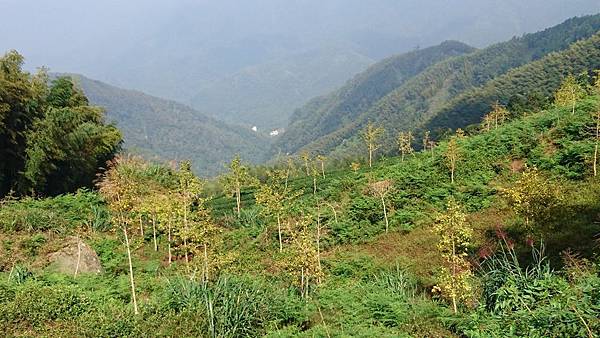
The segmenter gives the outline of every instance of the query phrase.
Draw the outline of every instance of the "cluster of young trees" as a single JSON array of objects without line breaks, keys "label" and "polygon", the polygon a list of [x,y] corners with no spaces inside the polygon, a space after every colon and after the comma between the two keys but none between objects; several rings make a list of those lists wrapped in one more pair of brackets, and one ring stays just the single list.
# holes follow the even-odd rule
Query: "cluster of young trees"
[{"label": "cluster of young trees", "polygon": [[178,169],[168,169],[161,166],[149,164],[136,157],[117,157],[111,163],[98,185],[101,193],[109,206],[115,227],[122,233],[128,258],[132,300],[135,312],[138,313],[132,258],[132,244],[135,239],[134,232],[139,229],[138,241],[145,241],[145,229],[151,226],[153,243],[155,251],[159,251],[159,238],[166,236],[166,253],[169,265],[173,262],[175,257],[183,257],[187,271],[194,277],[199,270],[201,280],[207,281],[219,266],[219,256],[213,251],[218,239],[219,229],[214,221],[206,204],[207,199],[202,196],[204,182],[192,173],[190,162],[181,162]]},{"label": "cluster of young trees", "polygon": [[[160,169],[134,158],[119,158],[112,162],[100,184],[100,190],[112,210],[115,224],[122,233],[129,260],[133,304],[137,308],[132,262],[133,257],[132,242],[144,240],[146,229],[151,229],[154,250],[161,251],[161,243],[165,246],[169,264],[180,258],[192,276],[199,272],[202,280],[208,281],[226,260],[226,253],[217,252],[220,231],[212,218],[204,188],[204,182],[193,174],[190,162],[182,162],[177,169]],[[249,167],[237,155],[228,166],[228,172],[220,177],[223,190],[235,199],[234,213],[240,218],[243,209],[242,198],[244,191],[252,189],[255,199],[267,224],[266,233],[276,234],[277,242],[274,254],[283,268],[291,274],[293,281],[303,296],[308,297],[311,289],[322,281],[323,271],[321,264],[321,240],[327,229],[327,222],[337,222],[336,206],[318,199],[317,181],[326,177],[326,158],[321,155],[315,156],[303,151],[296,160],[290,157],[283,166],[268,171],[265,178],[260,180],[252,175]],[[455,313],[460,303],[468,302],[472,293],[472,268],[467,258],[472,235],[463,207],[450,196],[445,210],[437,218],[433,229],[440,239],[438,249],[445,263],[440,272],[438,283],[434,290],[450,302]],[[502,190],[514,212],[523,217],[526,226],[540,223],[547,208],[559,202],[558,194],[545,176],[534,168],[526,170],[513,186]],[[465,155],[463,151],[464,131],[459,129],[438,148],[442,154],[439,163],[447,168],[450,183],[456,184],[456,171]],[[394,181],[385,179],[369,183],[364,193],[375,197],[381,202],[385,231],[389,230],[389,198],[397,190]],[[369,123],[362,134],[371,167],[376,157],[375,153],[385,132],[382,128]],[[482,122],[484,132],[490,132],[506,121],[510,115],[507,109],[496,103]],[[298,162],[302,173],[313,181],[313,198],[301,198],[305,191],[293,189],[289,180],[298,173]],[[414,135],[410,132],[402,132],[397,136],[398,150],[404,162],[406,155],[414,154]],[[600,114],[598,108],[594,113],[593,133],[596,157],[599,138]],[[422,143],[424,152],[436,153],[437,146],[428,133],[424,133]],[[558,91],[573,92],[573,82],[567,77]],[[563,101],[557,98],[563,94],[557,94],[556,105],[571,108],[579,101]],[[600,79],[594,84],[600,94]],[[323,215],[331,209],[333,217]],[[360,166],[355,162],[355,171]]]},{"label": "cluster of young trees", "polygon": [[[287,169],[274,169],[267,172],[267,178],[265,182],[260,184],[255,193],[256,203],[261,206],[261,213],[270,224],[276,225],[279,251],[283,268],[292,275],[294,285],[298,287],[303,297],[308,297],[311,284],[320,284],[323,273],[321,265],[320,245],[323,228],[321,209],[324,205],[330,207],[337,222],[337,215],[335,209],[331,204],[327,205],[315,197],[313,205],[308,206],[301,203],[300,198],[304,193],[302,189],[294,191],[288,186],[293,161],[288,161]],[[325,175],[324,165],[325,157],[318,157],[311,159],[309,153],[303,153],[301,157],[307,173],[313,180],[313,196],[316,192],[316,184],[317,178]]]},{"label": "cluster of young trees", "polygon": [[[467,258],[473,231],[469,225],[462,207],[451,197],[448,201],[446,210],[437,217],[434,230],[439,237],[438,249],[445,263],[440,272],[438,282],[433,291],[451,302],[453,310],[456,314],[458,304],[468,302],[473,295],[472,274],[471,265]],[[562,202],[561,194],[556,183],[535,167],[526,167],[524,171],[516,181],[508,187],[500,189],[501,195],[505,197],[509,206],[523,221],[526,231],[530,233],[544,226],[553,208],[560,206]],[[576,81],[574,76],[568,75],[563,80],[555,95],[555,106],[567,108],[573,115],[578,102],[587,94],[584,85]],[[463,134],[459,129],[448,141],[445,157],[453,182],[456,163],[461,157],[459,142]],[[484,132],[496,129],[498,125],[504,122],[510,114],[505,108],[496,103],[492,107],[492,111],[483,118],[482,127]],[[591,111],[593,124],[590,128],[594,144],[593,165],[593,175],[597,176],[597,156],[599,139],[600,119],[600,105]],[[589,91],[593,94],[600,95],[600,77],[597,77]]]},{"label": "cluster of young trees", "polygon": [[22,70],[24,58],[15,51],[11,51],[0,58],[0,128],[0,197],[12,190],[21,195],[30,194],[55,195],[73,191],[80,187],[92,187],[96,175],[108,160],[112,159],[120,147],[122,140],[121,134],[115,126],[105,123],[102,109],[90,106],[86,97],[71,79],[64,77],[50,80],[44,68],[32,75]]}]

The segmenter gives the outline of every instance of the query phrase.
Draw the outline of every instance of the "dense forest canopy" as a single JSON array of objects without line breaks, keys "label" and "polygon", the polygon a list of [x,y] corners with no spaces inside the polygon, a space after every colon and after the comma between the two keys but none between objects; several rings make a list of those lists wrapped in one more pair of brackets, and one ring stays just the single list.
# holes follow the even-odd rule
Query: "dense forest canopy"
[{"label": "dense forest canopy", "polygon": [[92,187],[97,174],[120,148],[122,137],[120,131],[112,125],[105,123],[103,109],[91,106],[83,93],[67,78],[54,79],[49,85],[47,75],[44,69],[33,75],[22,70],[23,57],[13,50],[0,58],[0,159],[0,195],[5,196],[10,190],[22,194],[32,194],[52,195],[70,192],[82,187]]}]

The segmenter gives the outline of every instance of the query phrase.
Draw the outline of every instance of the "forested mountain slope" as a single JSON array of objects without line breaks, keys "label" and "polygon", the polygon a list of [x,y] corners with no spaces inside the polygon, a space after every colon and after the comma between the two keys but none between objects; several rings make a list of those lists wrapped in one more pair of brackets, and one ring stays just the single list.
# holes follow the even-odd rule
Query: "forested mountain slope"
[{"label": "forested mountain slope", "polygon": [[439,45],[403,54],[390,57],[372,66],[349,81],[341,88],[328,95],[315,98],[302,107],[296,110],[292,116],[288,130],[277,142],[275,146],[285,152],[293,152],[316,138],[327,134],[351,122],[357,115],[366,110],[375,102],[396,88],[428,67],[447,58],[472,52],[475,49],[457,41],[447,41]]},{"label": "forested mountain slope", "polygon": [[[468,55],[456,57],[439,63],[424,71],[381,99],[351,122],[331,133],[316,140],[304,147],[308,151],[328,153],[337,148],[338,156],[351,151],[358,145],[357,136],[358,132],[369,121],[385,126],[390,135],[395,135],[398,131],[414,129],[423,126],[436,115],[454,98],[465,92],[480,86],[512,69],[539,59],[550,53],[567,49],[573,42],[590,37],[600,30],[600,15],[596,15],[570,19],[559,25],[534,34],[530,34],[488,47]],[[386,150],[393,149],[394,141],[386,143]]]},{"label": "forested mountain slope", "polygon": [[264,159],[262,154],[267,146],[267,140],[248,129],[232,126],[209,117],[187,106],[171,101],[144,94],[142,92],[118,88],[80,75],[74,75],[76,81],[82,88],[91,103],[105,108],[108,120],[114,121],[123,133],[126,149],[144,155],[149,158],[159,158],[166,161],[188,159],[192,160],[197,173],[202,176],[214,175],[223,169],[223,164],[239,153],[247,160],[258,163]]},{"label": "forested mountain slope", "polygon": [[496,102],[508,107],[515,112],[521,109],[535,109],[545,105],[552,99],[553,94],[567,75],[571,74],[581,77],[595,77],[594,70],[600,69],[600,33],[590,38],[573,44],[569,49],[559,53],[552,53],[539,60],[511,70],[505,74],[494,79],[482,86],[465,92],[456,97],[436,113],[434,117],[426,123],[423,129],[428,130],[439,131],[461,127],[478,122],[484,115],[490,111],[490,107]]}]

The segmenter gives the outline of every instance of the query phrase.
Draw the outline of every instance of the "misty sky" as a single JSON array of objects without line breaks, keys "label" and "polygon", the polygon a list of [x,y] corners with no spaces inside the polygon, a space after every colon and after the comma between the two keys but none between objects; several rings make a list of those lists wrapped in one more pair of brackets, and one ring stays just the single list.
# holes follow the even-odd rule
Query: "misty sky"
[{"label": "misty sky", "polygon": [[433,45],[448,39],[457,39],[478,47],[557,24],[571,16],[600,12],[600,0],[302,0],[214,0],[210,1],[174,0],[0,0],[0,52],[15,48],[26,57],[28,69],[43,65],[60,72],[76,72],[124,86],[145,90],[157,95],[173,96],[182,91],[177,84],[200,86],[244,68],[329,44],[348,46],[374,60],[419,46]]}]

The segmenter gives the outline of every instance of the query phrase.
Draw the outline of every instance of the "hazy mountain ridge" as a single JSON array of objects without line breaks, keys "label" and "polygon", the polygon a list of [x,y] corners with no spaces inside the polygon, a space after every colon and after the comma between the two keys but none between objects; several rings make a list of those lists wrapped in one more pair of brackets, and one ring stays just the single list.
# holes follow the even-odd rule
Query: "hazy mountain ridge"
[{"label": "hazy mountain ridge", "polygon": [[[350,47],[348,53],[355,53],[374,60],[411,50],[418,46],[430,46],[449,39],[462,41],[479,48],[527,31],[535,31],[571,16],[600,11],[600,3],[595,0],[540,0],[520,1],[514,0],[483,2],[478,0],[441,1],[429,0],[418,2],[379,0],[370,1],[346,0],[286,2],[267,0],[258,3],[227,0],[217,2],[132,0],[118,5],[119,11],[110,9],[109,3],[72,0],[45,2],[29,0],[6,0],[5,17],[0,24],[0,50],[16,49],[29,57],[30,69],[45,64],[55,71],[80,73],[121,87],[137,89],[155,96],[174,99],[186,104],[202,90],[240,104],[232,108],[216,99],[210,104],[195,106],[200,110],[217,114],[210,106],[225,105],[225,112],[269,112],[268,121],[278,119],[315,96],[325,94],[329,88],[321,87],[321,92],[308,91],[275,100],[277,91],[264,90],[249,98],[228,83],[246,69],[275,64],[283,65],[298,55],[335,42]],[[280,72],[267,73],[257,76],[272,87],[294,86],[294,81],[280,82]],[[339,76],[340,84],[358,71],[348,66]],[[23,25],[23,13],[27,13],[27,21],[40,23],[35,25]],[[319,71],[305,76],[319,78]],[[38,36],[46,36],[45,41],[39,41]],[[13,27],[20,27],[17,35]],[[37,10],[28,11],[28,6]]]},{"label": "hazy mountain ridge", "polygon": [[375,102],[402,84],[428,67],[440,61],[450,57],[472,52],[474,48],[460,42],[448,41],[438,45],[407,53],[389,57],[377,63],[347,82],[344,86],[328,95],[315,98],[293,113],[288,130],[276,143],[275,147],[284,152],[293,152],[316,137],[323,136],[334,131],[344,125],[350,123],[361,113]]},{"label": "hazy mountain ridge", "polygon": [[219,121],[182,104],[148,95],[138,91],[123,89],[79,75],[72,75],[81,87],[91,103],[105,108],[107,119],[115,122],[118,128],[123,132],[126,148],[150,158],[158,158],[165,161],[191,159],[197,172],[203,176],[211,176],[223,170],[223,164],[231,159],[236,154],[242,154],[243,158],[254,163],[264,161],[263,152],[269,142],[254,132]]},{"label": "hazy mountain ridge", "polygon": [[[450,59],[434,65],[405,83],[378,101],[351,122],[344,125],[328,135],[320,137],[302,148],[314,152],[330,153],[336,149],[337,156],[354,153],[359,143],[357,136],[360,129],[369,121],[385,126],[391,136],[402,130],[416,129],[423,126],[432,119],[454,98],[462,93],[483,85],[498,76],[505,74],[510,70],[536,60],[550,53],[567,49],[572,43],[591,36],[600,30],[600,15],[596,15],[570,19],[561,24],[537,33],[527,34],[520,38],[515,38],[475,52],[471,54]],[[395,150],[394,137],[390,137],[384,148],[388,151]]]},{"label": "hazy mountain ridge", "polygon": [[213,117],[234,123],[242,123],[251,126],[257,125],[259,129],[273,129],[285,127],[294,108],[303,104],[308,97],[312,97],[335,88],[347,80],[349,74],[357,73],[371,64],[373,60],[346,47],[328,46],[259,65],[247,67],[233,75],[214,82],[200,90],[192,99],[193,106],[204,111],[210,111]]}]

